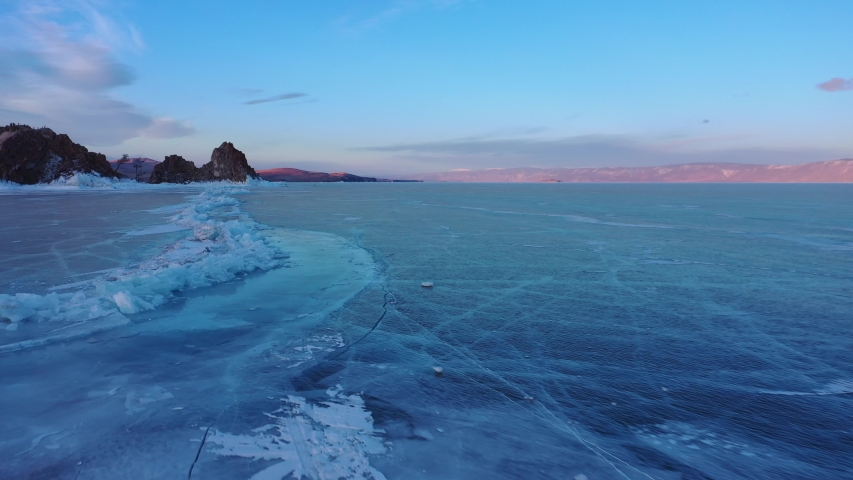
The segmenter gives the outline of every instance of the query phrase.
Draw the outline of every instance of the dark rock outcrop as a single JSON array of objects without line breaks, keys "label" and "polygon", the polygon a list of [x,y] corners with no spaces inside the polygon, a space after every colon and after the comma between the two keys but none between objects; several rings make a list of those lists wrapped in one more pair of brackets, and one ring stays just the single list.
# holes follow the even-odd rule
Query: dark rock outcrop
[{"label": "dark rock outcrop", "polygon": [[184,184],[194,182],[200,180],[200,169],[195,166],[192,162],[186,160],[182,157],[177,155],[170,155],[165,157],[164,161],[155,165],[149,179],[149,183],[155,184],[166,183],[177,183]]},{"label": "dark rock outcrop", "polygon": [[97,174],[103,177],[112,178],[121,177],[113,169],[103,154],[88,151],[85,147],[75,143],[65,134],[57,134],[48,128],[34,129],[25,125],[11,124],[0,128],[0,180],[24,184],[49,183],[61,177],[68,177],[75,173]]},{"label": "dark rock outcrop", "polygon": [[163,162],[155,166],[148,183],[183,183],[213,181],[223,181],[244,182],[249,178],[258,179],[260,178],[253,168],[249,165],[245,155],[234,147],[231,142],[224,142],[221,146],[213,150],[210,161],[199,169],[191,162],[176,155],[167,156]]},{"label": "dark rock outcrop", "polygon": [[258,179],[260,178],[253,168],[248,163],[246,157],[242,152],[236,149],[232,143],[228,142],[223,142],[219,147],[213,150],[210,162],[201,167],[201,174],[203,179],[207,181],[226,180],[237,182],[244,182],[249,178]]},{"label": "dark rock outcrop", "polygon": [[291,168],[273,168],[275,169],[262,170],[258,172],[262,179],[272,182],[370,182],[375,182],[378,180],[373,177],[363,177],[343,172],[335,173],[314,172]]}]

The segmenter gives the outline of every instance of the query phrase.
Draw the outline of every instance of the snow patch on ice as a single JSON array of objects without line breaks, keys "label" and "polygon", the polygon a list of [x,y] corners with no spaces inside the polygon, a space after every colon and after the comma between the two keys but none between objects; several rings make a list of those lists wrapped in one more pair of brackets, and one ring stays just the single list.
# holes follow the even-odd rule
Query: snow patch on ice
[{"label": "snow patch on ice", "polygon": [[369,465],[369,455],[386,453],[386,449],[373,426],[372,414],[365,408],[363,399],[357,395],[344,395],[339,387],[326,391],[329,400],[317,403],[309,403],[305,398],[289,395],[281,408],[265,415],[273,422],[254,429],[251,434],[230,434],[211,429],[206,442],[217,447],[211,450],[217,455],[242,457],[257,460],[275,460],[279,461],[252,475],[251,480],[279,480],[289,477],[314,479],[362,479],[385,480],[385,476]]},{"label": "snow patch on ice", "polygon": [[283,349],[275,349],[270,351],[270,355],[274,358],[281,361],[289,363],[288,368],[295,368],[313,359],[317,352],[327,353],[332,352],[346,345],[341,334],[335,334],[333,335],[318,335],[309,337],[298,345],[292,344]]},{"label": "snow patch on ice", "polygon": [[728,451],[751,457],[759,456],[770,457],[769,452],[764,452],[755,446],[723,434],[714,432],[681,422],[669,421],[662,424],[650,426],[632,428],[634,434],[645,443],[659,450],[667,452],[677,458],[682,456],[674,452],[686,453],[691,451],[712,450],[719,452]]},{"label": "snow patch on ice", "polygon": [[239,275],[257,270],[266,270],[283,266],[287,257],[281,249],[268,242],[265,233],[266,227],[253,221],[240,211],[237,200],[231,196],[242,191],[229,186],[210,186],[197,195],[190,197],[190,202],[168,220],[176,228],[192,231],[192,235],[170,245],[160,254],[135,266],[110,270],[96,279],[78,284],[79,291],[71,293],[52,293],[45,295],[18,293],[14,295],[0,294],[0,319],[16,324],[25,320],[46,320],[73,323],[85,322],[104,317],[137,313],[152,309],[166,302],[176,291],[208,286],[231,280]]},{"label": "snow patch on ice", "polygon": [[840,379],[827,383],[822,387],[811,392],[789,391],[761,390],[761,393],[776,395],[799,396],[821,396],[830,395],[849,394],[853,393],[853,380]]},{"label": "snow patch on ice", "polygon": [[149,387],[143,387],[132,391],[126,394],[125,405],[127,416],[146,410],[150,404],[161,401],[168,400],[174,398],[173,394],[169,392],[164,388],[159,386],[153,386]]}]

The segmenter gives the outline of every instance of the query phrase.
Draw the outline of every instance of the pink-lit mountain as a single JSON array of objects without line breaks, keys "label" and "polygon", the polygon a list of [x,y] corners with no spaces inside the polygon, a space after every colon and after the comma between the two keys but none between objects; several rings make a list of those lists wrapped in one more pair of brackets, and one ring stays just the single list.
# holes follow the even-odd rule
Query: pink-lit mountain
[{"label": "pink-lit mountain", "polygon": [[587,182],[591,183],[608,182],[706,182],[781,183],[853,183],[853,159],[818,162],[794,165],[766,165],[723,163],[704,163],[646,167],[573,168],[536,168],[532,167],[473,170],[459,170],[410,176],[412,178],[430,182]]}]

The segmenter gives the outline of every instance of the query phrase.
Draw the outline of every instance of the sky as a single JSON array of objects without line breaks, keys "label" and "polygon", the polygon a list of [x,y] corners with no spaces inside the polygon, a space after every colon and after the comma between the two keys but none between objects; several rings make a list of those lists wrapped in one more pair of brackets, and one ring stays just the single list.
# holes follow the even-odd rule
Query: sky
[{"label": "sky", "polygon": [[112,159],[125,154],[159,159],[175,153],[200,165],[208,161],[213,148],[228,140],[245,153],[255,169],[285,167],[384,176],[479,168],[644,166],[707,161],[788,164],[853,157],[853,1],[737,1],[393,0],[255,1],[251,2],[131,0],[0,0],[0,122],[47,126]]}]

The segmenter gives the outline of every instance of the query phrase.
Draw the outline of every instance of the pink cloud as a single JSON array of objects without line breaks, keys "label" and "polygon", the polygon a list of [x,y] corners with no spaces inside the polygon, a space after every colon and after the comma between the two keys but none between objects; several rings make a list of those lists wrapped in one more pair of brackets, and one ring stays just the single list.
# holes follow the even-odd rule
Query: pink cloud
[{"label": "pink cloud", "polygon": [[828,92],[833,92],[846,91],[853,90],[853,78],[847,79],[846,80],[839,77],[835,77],[825,82],[818,84],[817,87],[819,89]]}]

